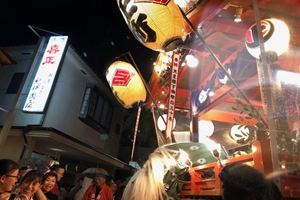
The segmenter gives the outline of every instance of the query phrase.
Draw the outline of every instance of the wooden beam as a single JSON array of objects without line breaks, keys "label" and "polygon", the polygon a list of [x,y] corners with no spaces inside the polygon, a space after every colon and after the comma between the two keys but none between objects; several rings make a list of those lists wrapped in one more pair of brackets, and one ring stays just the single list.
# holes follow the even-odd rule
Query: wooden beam
[{"label": "wooden beam", "polygon": [[[245,115],[237,113],[221,111],[213,109],[200,116],[200,119],[206,120],[210,120],[227,123],[235,123],[235,120],[233,119],[238,119],[241,117],[245,118],[248,115]],[[250,122],[246,125],[250,125],[252,126],[254,125],[259,121],[255,119],[251,119],[247,121]]]}]

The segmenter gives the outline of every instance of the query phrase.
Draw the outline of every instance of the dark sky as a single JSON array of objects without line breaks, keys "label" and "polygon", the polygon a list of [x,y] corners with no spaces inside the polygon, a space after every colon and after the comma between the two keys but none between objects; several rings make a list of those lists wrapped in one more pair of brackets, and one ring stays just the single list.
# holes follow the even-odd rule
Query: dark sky
[{"label": "dark sky", "polygon": [[[53,0],[49,1],[41,0],[0,0],[0,46],[10,46],[36,44],[38,40],[38,36],[27,26],[29,25],[52,32],[68,35],[70,43],[81,56],[85,51],[87,55],[85,59],[91,68],[93,68],[99,75],[103,77],[105,67],[111,63],[115,57],[127,52],[131,52],[132,56],[137,64],[144,78],[148,81],[150,77],[153,67],[153,62],[155,62],[158,53],[145,47],[136,40],[124,20],[115,0]],[[42,36],[47,35],[46,31],[36,30],[37,33]]]}]

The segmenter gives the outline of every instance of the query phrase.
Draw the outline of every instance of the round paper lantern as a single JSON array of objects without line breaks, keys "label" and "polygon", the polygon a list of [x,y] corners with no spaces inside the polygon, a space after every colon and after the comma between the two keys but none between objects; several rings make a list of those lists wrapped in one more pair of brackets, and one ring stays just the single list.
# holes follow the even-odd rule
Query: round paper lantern
[{"label": "round paper lantern", "polygon": [[113,93],[120,103],[126,108],[131,108],[133,104],[140,102],[144,102],[146,100],[146,96],[147,94],[142,79],[132,65],[126,62],[120,61],[116,61],[109,66],[106,72],[106,78],[113,92]]},{"label": "round paper lantern", "polygon": [[[264,19],[266,20],[261,20],[262,33],[263,41],[264,39],[265,51],[268,52],[276,52],[277,56],[280,56],[287,48],[289,43],[290,37],[289,30],[286,24],[283,22],[279,20],[275,19]],[[246,43],[246,47],[250,54],[256,58],[259,59],[261,52],[260,54],[260,49],[258,36],[256,24],[253,24],[248,30],[246,34],[245,43]]]},{"label": "round paper lantern", "polygon": [[[166,123],[165,125],[164,121],[167,122],[166,118],[167,120],[167,114],[163,114],[161,118],[161,115],[158,119],[157,123],[159,130],[164,131],[166,128]],[[174,117],[173,122],[173,129],[175,128],[176,124],[176,120]],[[163,116],[163,120],[162,118]]]},{"label": "round paper lantern", "polygon": [[250,133],[249,129],[245,126],[237,125],[235,125],[231,128],[230,135],[235,141],[239,141],[244,142],[248,140],[250,135]]},{"label": "round paper lantern", "polygon": [[199,120],[198,123],[198,130],[200,137],[201,138],[205,137],[209,137],[213,134],[214,130],[214,123],[213,125],[212,121],[206,120]]},{"label": "round paper lantern", "polygon": [[173,0],[142,0],[144,1],[136,0],[117,0],[118,5],[123,16],[129,28],[137,40],[145,46],[155,51],[160,51],[158,52],[167,51],[171,51],[177,48],[178,45],[183,43],[185,36],[185,22],[183,17],[177,5]]},{"label": "round paper lantern", "polygon": [[195,57],[195,56],[190,54],[185,57],[185,58],[188,66],[192,68],[197,66],[198,65],[198,61]]}]

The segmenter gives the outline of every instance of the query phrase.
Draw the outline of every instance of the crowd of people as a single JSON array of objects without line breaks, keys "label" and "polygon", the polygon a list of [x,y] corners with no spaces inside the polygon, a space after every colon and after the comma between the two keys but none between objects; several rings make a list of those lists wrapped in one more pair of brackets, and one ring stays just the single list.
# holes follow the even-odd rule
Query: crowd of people
[{"label": "crowd of people", "polygon": [[[59,165],[54,165],[44,174],[36,170],[29,169],[25,167],[19,168],[18,164],[14,161],[9,159],[0,159],[0,200],[120,200],[124,197],[124,200],[149,199],[157,200],[164,195],[162,191],[158,191],[146,184],[146,180],[151,179],[151,173],[146,174],[147,178],[144,179],[144,183],[138,181],[141,173],[136,173],[131,179],[129,185],[122,194],[118,189],[117,183],[111,181],[107,181],[107,175],[102,173],[96,173],[94,179],[85,177],[78,180],[77,184],[73,187],[59,187],[58,183],[62,178],[65,172],[65,168]],[[235,163],[226,166],[220,171],[219,176],[222,183],[223,191],[223,200],[237,200],[241,199],[258,200],[281,200],[282,196],[281,192],[272,180],[266,178],[265,174],[248,165],[240,163]],[[147,196],[149,198],[143,198]]]},{"label": "crowd of people", "polygon": [[[64,166],[54,165],[50,167],[50,170],[44,173],[25,167],[20,167],[15,161],[8,159],[0,159],[0,200],[75,200],[79,199],[86,200],[121,200],[122,194],[117,192],[118,186],[112,181],[107,181],[107,176],[102,173],[96,173],[94,179],[85,178],[80,178],[75,186],[72,188],[70,184],[59,187],[59,182],[62,178],[65,172]],[[85,179],[90,180],[89,185],[83,186]]]}]

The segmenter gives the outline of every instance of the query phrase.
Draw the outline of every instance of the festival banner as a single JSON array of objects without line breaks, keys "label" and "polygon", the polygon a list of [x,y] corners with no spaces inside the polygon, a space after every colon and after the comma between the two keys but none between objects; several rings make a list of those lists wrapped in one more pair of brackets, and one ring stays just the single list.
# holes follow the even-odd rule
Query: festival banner
[{"label": "festival banner", "polygon": [[166,136],[164,137],[168,138],[172,136],[171,135],[173,127],[173,123],[175,112],[175,105],[177,86],[178,82],[178,78],[180,66],[180,58],[181,58],[180,54],[174,53],[173,52],[172,58],[172,62],[170,74],[170,84],[168,108],[166,124]]}]

